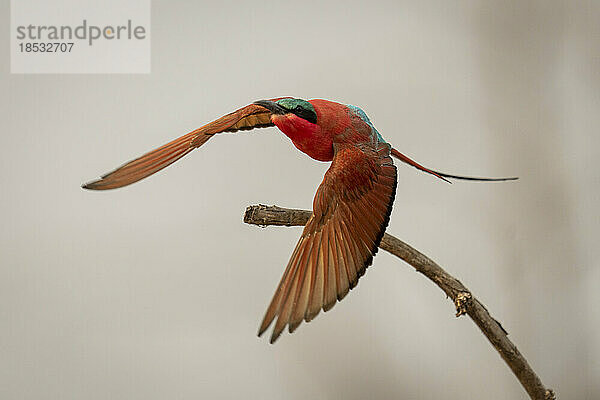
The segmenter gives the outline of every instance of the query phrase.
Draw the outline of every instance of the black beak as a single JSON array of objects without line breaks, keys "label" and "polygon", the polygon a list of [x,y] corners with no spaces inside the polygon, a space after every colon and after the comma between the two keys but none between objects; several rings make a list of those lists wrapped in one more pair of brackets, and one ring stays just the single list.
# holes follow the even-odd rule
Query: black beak
[{"label": "black beak", "polygon": [[289,113],[289,111],[281,106],[275,102],[268,100],[260,100],[252,103],[263,107],[267,109],[273,113],[274,114],[283,115]]}]

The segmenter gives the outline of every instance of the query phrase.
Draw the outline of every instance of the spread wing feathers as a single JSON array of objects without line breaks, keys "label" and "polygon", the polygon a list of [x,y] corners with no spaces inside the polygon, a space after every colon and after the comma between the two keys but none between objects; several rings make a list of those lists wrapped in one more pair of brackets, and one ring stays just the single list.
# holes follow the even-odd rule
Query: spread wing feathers
[{"label": "spread wing feathers", "polygon": [[138,181],[166,167],[202,145],[215,134],[222,132],[233,132],[257,128],[273,126],[271,119],[271,112],[259,105],[251,104],[218,119],[137,158],[104,175],[99,179],[81,186],[86,189],[104,190],[122,187]]},{"label": "spread wing feathers", "polygon": [[386,143],[353,145],[334,143],[335,155],[333,161],[316,193],[313,204],[313,212],[293,253],[260,327],[259,337],[277,317],[270,341],[274,343],[288,324],[290,334],[304,321],[310,322],[321,310],[328,311],[352,289],[370,264],[388,224],[396,189],[396,169],[390,157],[390,147]]}]

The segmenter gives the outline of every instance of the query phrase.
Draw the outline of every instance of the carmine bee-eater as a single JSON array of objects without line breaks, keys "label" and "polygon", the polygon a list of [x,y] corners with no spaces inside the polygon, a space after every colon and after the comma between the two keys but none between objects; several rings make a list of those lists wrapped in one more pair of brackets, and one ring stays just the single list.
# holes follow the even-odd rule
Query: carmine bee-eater
[{"label": "carmine bee-eater", "polygon": [[275,126],[290,138],[295,147],[315,160],[332,163],[316,193],[313,203],[313,212],[294,250],[259,329],[259,337],[277,319],[270,340],[271,344],[278,338],[287,325],[291,334],[303,320],[310,322],[321,310],[328,311],[353,288],[371,263],[389,221],[397,186],[397,171],[391,156],[442,179],[449,178],[492,181],[517,178],[473,178],[446,174],[428,169],[416,163],[389,145],[375,128],[363,110],[357,107],[320,99],[307,100],[285,97],[258,101],[222,117],[119,167],[99,179],[83,185],[84,189],[101,190],[119,188],[140,180],[166,167],[202,145],[215,134]]}]

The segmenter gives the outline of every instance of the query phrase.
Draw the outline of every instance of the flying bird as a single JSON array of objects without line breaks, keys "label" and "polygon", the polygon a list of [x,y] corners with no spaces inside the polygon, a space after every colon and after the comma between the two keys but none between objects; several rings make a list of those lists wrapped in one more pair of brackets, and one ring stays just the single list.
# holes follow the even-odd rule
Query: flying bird
[{"label": "flying bird", "polygon": [[312,214],[293,252],[260,326],[260,337],[275,320],[270,342],[275,342],[287,325],[290,334],[304,321],[309,322],[322,310],[327,312],[353,288],[371,263],[389,221],[397,186],[397,171],[391,156],[448,182],[447,178],[487,181],[513,180],[518,178],[476,178],[448,174],[426,168],[399,152],[384,140],[361,108],[321,99],[306,100],[288,97],[260,100],[241,108],[139,157],[104,175],[100,179],[84,184],[82,188],[94,190],[114,189],[134,183],[159,171],[206,143],[213,135],[224,132],[234,132],[275,126],[290,138],[295,147],[315,160],[331,163],[314,197]]}]

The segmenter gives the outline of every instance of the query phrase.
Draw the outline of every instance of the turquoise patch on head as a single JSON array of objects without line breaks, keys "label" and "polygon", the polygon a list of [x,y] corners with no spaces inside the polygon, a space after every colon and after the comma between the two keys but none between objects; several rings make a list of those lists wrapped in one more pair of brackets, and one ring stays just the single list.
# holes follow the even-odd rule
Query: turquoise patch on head
[{"label": "turquoise patch on head", "polygon": [[292,98],[285,98],[277,101],[277,105],[278,104],[288,110],[293,110],[298,106],[304,109],[309,110],[315,113],[315,110],[312,104],[307,101],[302,99]]},{"label": "turquoise patch on head", "polygon": [[350,105],[346,106],[350,109],[357,115],[366,123],[370,126],[377,136],[379,142],[386,143],[387,143],[383,138],[378,131],[374,126],[364,111],[360,108],[356,106]]}]

